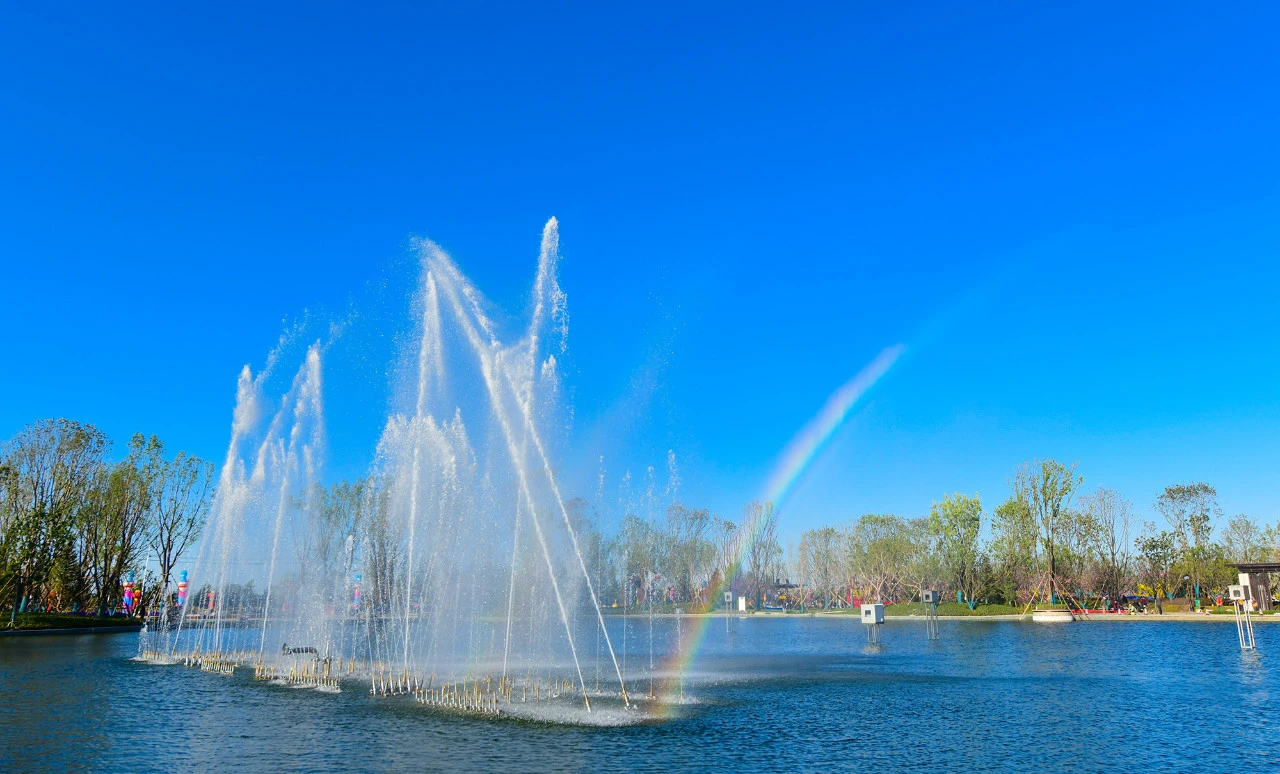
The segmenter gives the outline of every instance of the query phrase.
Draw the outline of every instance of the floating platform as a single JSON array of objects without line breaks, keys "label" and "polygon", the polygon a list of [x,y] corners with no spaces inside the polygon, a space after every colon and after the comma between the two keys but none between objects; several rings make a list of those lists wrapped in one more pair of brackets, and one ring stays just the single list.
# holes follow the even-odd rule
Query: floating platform
[{"label": "floating platform", "polygon": [[1062,623],[1075,621],[1075,617],[1070,610],[1032,610],[1032,621],[1044,623]]}]

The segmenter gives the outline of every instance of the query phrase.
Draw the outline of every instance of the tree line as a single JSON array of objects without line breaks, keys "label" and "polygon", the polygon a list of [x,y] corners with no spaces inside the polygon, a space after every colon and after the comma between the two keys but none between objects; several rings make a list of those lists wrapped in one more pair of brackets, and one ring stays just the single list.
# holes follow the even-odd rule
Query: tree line
[{"label": "tree line", "polygon": [[[736,521],[678,503],[647,517],[629,511],[609,518],[580,498],[566,502],[593,585],[604,606],[631,609],[677,604],[696,610],[717,605],[724,590],[748,599],[755,608],[770,602],[827,608],[848,606],[856,600],[905,601],[933,588],[967,601],[1011,604],[1138,595],[1167,598],[1219,592],[1236,577],[1228,563],[1280,558],[1280,527],[1263,527],[1244,514],[1224,520],[1214,487],[1202,481],[1168,486],[1151,503],[1156,519],[1142,520],[1131,501],[1107,487],[1086,491],[1077,467],[1052,460],[1029,460],[1014,471],[1007,496],[991,509],[976,495],[947,494],[920,516],[869,513],[843,524],[808,529],[785,550],[779,534],[779,516],[772,503],[750,502]],[[158,438],[134,435],[120,459],[112,459],[110,441],[94,426],[57,418],[31,424],[0,448],[0,605],[23,609],[108,612],[120,607],[124,574],[153,565],[154,571],[139,579],[143,610],[172,588],[174,565],[199,537],[210,509],[214,485],[213,465],[181,451],[170,457]],[[282,599],[290,586],[321,584],[325,599],[345,597],[354,571],[362,572],[366,603],[377,608],[405,568],[402,542],[393,529],[383,488],[371,479],[313,487],[300,498],[299,576],[282,579]],[[224,589],[225,605],[259,606],[262,591],[249,586]],[[359,531],[365,548],[360,568],[351,566],[350,540]]]},{"label": "tree line", "polygon": [[121,607],[125,574],[154,563],[154,573],[135,579],[143,592],[137,609],[144,612],[170,584],[175,564],[200,535],[210,507],[214,481],[212,464],[181,451],[170,457],[158,437],[134,434],[121,460],[111,458],[112,442],[95,426],[64,419],[50,419],[29,425],[0,447],[0,605],[12,607],[11,618],[20,611],[85,611],[104,615]]},{"label": "tree line", "polygon": [[[1244,513],[1225,520],[1214,486],[1201,481],[1167,486],[1152,502],[1153,520],[1142,520],[1132,502],[1111,488],[1086,489],[1076,466],[1036,458],[1016,468],[1006,498],[989,510],[978,495],[950,494],[933,503],[927,514],[915,517],[869,513],[844,524],[808,529],[784,554],[777,537],[777,519],[770,505],[752,504],[737,525],[704,512],[673,505],[663,523],[651,523],[629,516],[606,550],[622,587],[619,596],[634,601],[646,598],[646,578],[665,578],[665,601],[714,604],[703,589],[732,588],[758,604],[768,599],[820,608],[844,607],[858,600],[899,601],[917,600],[924,589],[936,589],[971,604],[1079,603],[1141,595],[1154,599],[1217,595],[1235,580],[1237,572],[1229,563],[1280,559],[1280,526],[1263,527]],[[736,567],[727,557],[739,554],[743,561]]]}]

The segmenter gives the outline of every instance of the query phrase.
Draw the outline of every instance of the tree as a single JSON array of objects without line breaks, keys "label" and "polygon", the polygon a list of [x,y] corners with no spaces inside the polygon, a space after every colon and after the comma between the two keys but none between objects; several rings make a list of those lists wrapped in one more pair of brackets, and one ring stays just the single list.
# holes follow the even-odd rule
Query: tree
[{"label": "tree", "polygon": [[1155,532],[1155,524],[1147,523],[1144,534],[1137,539],[1136,545],[1142,564],[1144,578],[1156,601],[1158,612],[1163,613],[1161,597],[1170,593],[1169,571],[1175,555],[1175,536],[1167,531]]},{"label": "tree", "polygon": [[979,553],[978,542],[982,524],[982,508],[979,496],[970,497],[955,493],[932,505],[928,523],[930,531],[937,536],[939,552],[951,589],[963,592],[971,605],[978,586],[977,567]]},{"label": "tree", "polygon": [[1218,506],[1216,489],[1203,481],[1186,484],[1168,486],[1156,500],[1155,507],[1172,527],[1178,548],[1185,558],[1193,585],[1202,585],[1203,566],[1206,558],[1205,548],[1221,515],[1221,510]]},{"label": "tree", "polygon": [[98,428],[64,419],[41,421],[26,427],[6,444],[0,457],[8,471],[5,477],[7,522],[0,544],[0,560],[3,564],[3,584],[0,588],[0,596],[6,588],[13,593],[13,621],[27,591],[36,591],[47,579],[59,556],[65,557],[72,549],[79,510],[100,471],[109,442]]},{"label": "tree", "polygon": [[1026,503],[1016,496],[1012,496],[993,511],[992,522],[993,538],[989,548],[994,562],[994,574],[993,583],[1006,603],[1017,604],[1019,591],[1036,572],[1038,533],[1036,518]]},{"label": "tree", "polygon": [[181,451],[170,461],[164,461],[154,479],[151,494],[151,519],[146,537],[148,549],[158,558],[160,592],[167,598],[173,569],[177,561],[199,536],[207,519],[213,483],[213,465]]},{"label": "tree", "polygon": [[148,439],[139,433],[132,437],[127,459],[109,468],[100,469],[79,510],[80,527],[90,580],[100,617],[116,605],[124,571],[135,562],[147,528],[147,517],[152,507],[152,495],[163,464],[163,446],[155,436]]},{"label": "tree", "polygon": [[1266,534],[1258,525],[1245,514],[1239,514],[1228,521],[1222,533],[1223,546],[1227,560],[1235,562],[1255,562],[1265,560],[1270,553]]},{"label": "tree", "polygon": [[721,578],[721,585],[724,590],[730,590],[736,578],[732,576],[739,570],[734,565],[741,560],[739,553],[739,540],[741,532],[737,524],[730,520],[714,517],[712,531],[716,554],[716,566]]},{"label": "tree", "polygon": [[672,504],[667,511],[667,529],[671,540],[670,555],[673,562],[672,573],[680,573],[676,576],[679,598],[690,602],[698,592],[703,569],[709,569],[715,549],[706,537],[712,517],[706,509],[690,509],[678,504]]},{"label": "tree", "polygon": [[837,589],[842,578],[841,567],[843,563],[843,542],[839,531],[829,526],[804,532],[799,545],[798,554],[799,574],[802,581],[810,587],[816,598],[821,599],[823,606],[831,606],[837,598]]},{"label": "tree", "polygon": [[368,481],[359,479],[353,483],[343,480],[328,487],[315,483],[296,506],[302,514],[306,532],[295,543],[295,549],[299,552],[300,582],[306,585],[312,574],[317,577],[319,599],[326,605],[338,605],[340,581],[352,570],[355,537],[364,525],[366,508],[371,503],[367,493]]},{"label": "tree", "polygon": [[620,551],[623,562],[624,588],[625,589],[624,606],[633,602],[638,603],[648,600],[652,579],[659,570],[659,556],[662,548],[657,532],[647,520],[635,514],[628,514],[623,520],[620,537],[621,543]]},{"label": "tree", "polygon": [[1089,596],[1102,585],[1099,536],[1099,528],[1090,512],[1067,508],[1060,515],[1057,526],[1056,557],[1056,576],[1061,588],[1074,589],[1077,596]]},{"label": "tree", "polygon": [[362,554],[364,565],[364,584],[367,591],[366,603],[370,612],[389,609],[393,602],[392,595],[404,571],[403,563],[405,551],[391,523],[391,493],[388,487],[379,485],[379,481],[375,478],[366,491],[367,503],[365,507],[368,517],[363,535]]},{"label": "tree", "polygon": [[938,545],[940,539],[939,532],[933,528],[928,517],[906,521],[904,533],[906,553],[904,571],[899,580],[905,592],[909,591],[915,596],[919,596],[923,590],[946,582],[947,574]]},{"label": "tree", "polygon": [[783,552],[777,537],[777,517],[773,503],[753,502],[746,507],[742,527],[747,544],[746,571],[749,593],[756,601],[757,607],[763,606],[768,587],[782,564]]},{"label": "tree", "polygon": [[850,533],[849,556],[856,575],[869,591],[872,598],[881,601],[891,600],[895,591],[900,588],[904,570],[907,566],[912,548],[912,543],[907,521],[895,515],[865,514],[854,525]]},{"label": "tree", "polygon": [[1104,564],[1101,586],[1104,592],[1114,600],[1119,597],[1132,560],[1130,550],[1133,515],[1131,502],[1124,499],[1114,490],[1099,487],[1092,495],[1081,497],[1081,504],[1097,529],[1099,548]]},{"label": "tree", "polygon": [[1075,493],[1083,482],[1083,478],[1075,473],[1076,465],[1066,466],[1055,460],[1031,460],[1019,467],[1012,482],[1013,493],[1035,517],[1040,527],[1040,537],[1043,542],[1047,558],[1046,578],[1050,602],[1055,602],[1058,584],[1055,552],[1062,514],[1068,507]]},{"label": "tree", "polygon": [[1280,524],[1268,526],[1264,530],[1261,538],[1262,550],[1262,557],[1264,560],[1273,561],[1280,558]]}]

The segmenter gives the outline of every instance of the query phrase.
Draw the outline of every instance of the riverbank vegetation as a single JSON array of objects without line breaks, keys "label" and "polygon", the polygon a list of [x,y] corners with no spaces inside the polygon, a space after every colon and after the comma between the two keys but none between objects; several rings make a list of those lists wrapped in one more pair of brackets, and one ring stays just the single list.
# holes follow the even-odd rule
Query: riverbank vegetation
[{"label": "riverbank vegetation", "polygon": [[52,630],[114,628],[127,629],[141,625],[141,621],[136,617],[126,615],[122,613],[101,617],[94,615],[63,613],[27,612],[17,614],[8,629],[22,631],[43,631]]},{"label": "riverbank vegetation", "polygon": [[[861,601],[910,602],[931,588],[975,614],[987,605],[994,615],[1019,610],[1030,604],[1099,603],[1136,595],[1161,600],[1217,596],[1238,574],[1228,563],[1280,559],[1280,529],[1262,526],[1244,513],[1225,519],[1214,487],[1202,481],[1171,485],[1154,495],[1147,519],[1119,492],[1106,488],[1087,489],[1078,468],[1053,460],[1030,460],[1014,469],[1008,493],[991,509],[977,495],[953,494],[942,497],[918,515],[867,514],[841,524],[808,529],[784,551],[779,541],[773,506],[752,504],[739,524],[674,504],[664,521],[643,521],[632,515],[604,546],[610,568],[601,574],[617,582],[611,587],[630,604],[643,602],[655,578],[665,601],[705,607],[716,602],[706,590],[727,586],[750,600],[751,606],[801,606],[811,609],[841,609]],[[911,606],[894,605],[897,613],[910,614]]]},{"label": "riverbank vegetation", "polygon": [[213,485],[212,465],[181,451],[171,457],[156,436],[133,435],[121,459],[113,459],[110,440],[94,426],[63,419],[41,421],[27,427],[0,447],[0,606],[11,607],[5,620],[15,625],[22,613],[75,612],[106,616],[120,608],[127,574],[135,571],[141,599],[138,610],[145,610],[160,589],[168,588],[176,561],[198,537],[208,511]]},{"label": "riverbank vegetation", "polygon": [[[1029,460],[1012,471],[1008,492],[991,507],[976,494],[947,494],[914,514],[869,513],[845,522],[807,529],[784,548],[777,511],[771,503],[749,503],[736,521],[677,502],[661,505],[650,495],[642,507],[610,508],[578,498],[564,503],[593,586],[606,609],[705,610],[719,606],[726,590],[753,608],[840,610],[869,599],[896,604],[889,614],[920,612],[910,604],[925,589],[939,590],[959,612],[999,614],[1027,606],[1141,595],[1169,600],[1199,590],[1202,600],[1235,581],[1230,562],[1280,558],[1280,531],[1241,514],[1225,519],[1214,487],[1202,481],[1170,485],[1154,495],[1145,518],[1119,491],[1087,487],[1076,467],[1053,460]],[[135,435],[117,459],[101,430],[61,418],[32,424],[0,448],[0,603],[19,612],[87,612],[101,616],[121,607],[122,580],[135,571],[143,609],[156,603],[163,588],[171,591],[175,564],[197,541],[210,507],[214,480],[212,465],[182,452],[169,456],[158,438]],[[279,578],[276,583],[282,601],[301,584],[323,584],[326,598],[349,599],[358,573],[363,585],[363,603],[376,609],[394,604],[389,595],[406,562],[386,496],[376,477],[310,488],[297,499],[299,577]],[[222,611],[256,613],[265,606],[264,592],[251,582],[220,589]],[[343,562],[358,535],[359,567]],[[210,598],[206,586],[194,598]]]}]

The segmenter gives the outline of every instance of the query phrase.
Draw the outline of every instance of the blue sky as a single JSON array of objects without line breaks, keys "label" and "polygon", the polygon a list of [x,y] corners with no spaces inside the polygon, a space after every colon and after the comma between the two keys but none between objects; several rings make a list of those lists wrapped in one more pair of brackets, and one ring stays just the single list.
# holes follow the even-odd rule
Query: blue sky
[{"label": "blue sky", "polygon": [[[97,424],[121,442],[137,429],[216,460],[224,453],[238,368],[260,363],[287,321],[392,305],[413,234],[439,240],[496,304],[518,316],[527,302],[542,222],[559,217],[571,324],[568,378],[575,405],[565,474],[585,490],[602,451],[611,476],[677,455],[685,499],[732,516],[760,491],[782,447],[836,389],[886,346],[905,342],[909,353],[876,388],[800,484],[786,511],[786,533],[872,511],[919,515],[946,491],[978,492],[994,506],[1017,462],[1040,455],[1078,462],[1088,484],[1116,487],[1145,513],[1164,484],[1203,479],[1217,485],[1224,508],[1271,522],[1280,517],[1280,371],[1277,336],[1280,79],[1272,45],[1280,14],[1268,7],[1198,9],[1164,4],[923,4],[901,9],[846,2],[798,10],[742,3],[637,7],[451,4],[224,7],[6,7],[0,20],[0,437],[40,417],[63,415]],[[331,470],[356,474],[367,462],[385,401],[351,399],[330,395]],[[385,366],[353,345],[334,362],[374,395],[385,386]]]}]

